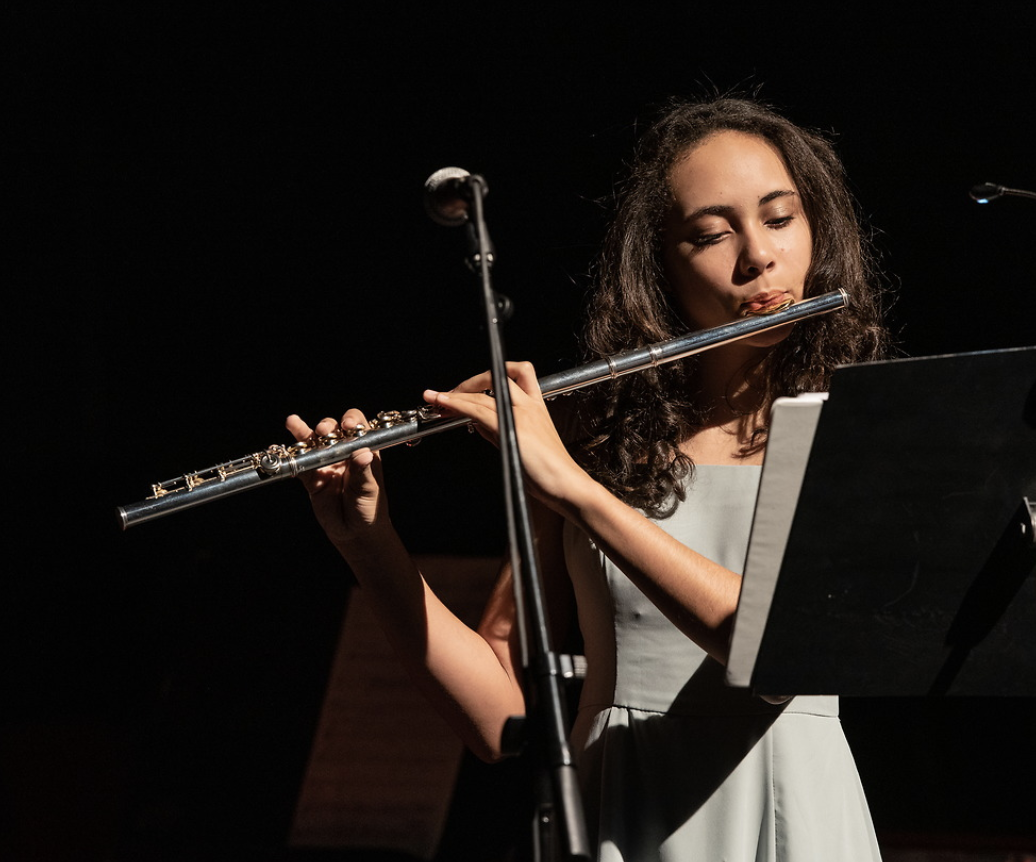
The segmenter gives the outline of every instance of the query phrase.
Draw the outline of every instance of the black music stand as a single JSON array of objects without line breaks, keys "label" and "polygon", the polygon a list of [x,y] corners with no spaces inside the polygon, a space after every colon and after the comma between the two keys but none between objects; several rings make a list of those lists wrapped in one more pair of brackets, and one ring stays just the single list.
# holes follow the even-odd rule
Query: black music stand
[{"label": "black music stand", "polygon": [[837,369],[826,403],[815,396],[776,404],[728,668],[728,682],[765,694],[920,695],[924,694],[1036,696],[1036,379],[1036,347],[865,364]]}]

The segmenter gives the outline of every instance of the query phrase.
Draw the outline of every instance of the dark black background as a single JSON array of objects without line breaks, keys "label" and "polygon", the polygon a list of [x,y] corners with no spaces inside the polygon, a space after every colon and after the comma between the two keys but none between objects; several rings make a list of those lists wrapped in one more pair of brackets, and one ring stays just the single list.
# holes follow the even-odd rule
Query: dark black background
[{"label": "dark black background", "polygon": [[[488,216],[499,253],[496,281],[518,307],[507,334],[509,353],[551,371],[575,363],[573,333],[611,189],[643,121],[668,97],[757,91],[797,121],[832,133],[896,294],[891,319],[904,353],[923,355],[1033,344],[1035,204],[1014,198],[978,207],[966,191],[981,180],[1034,189],[1032,13],[845,8],[801,4],[434,6],[409,14],[393,4],[109,4],[7,6],[2,113],[7,473],[3,722],[5,838],[15,858],[98,858],[158,846],[279,848],[283,843],[321,699],[346,587],[341,566],[321,541],[300,489],[289,483],[119,534],[113,508],[145,497],[150,483],[280,442],[289,411],[317,419],[355,404],[369,411],[416,406],[424,386],[448,386],[485,366],[474,282],[461,266],[457,236],[430,223],[422,212],[420,187],[432,170],[455,163],[489,178]],[[1031,829],[1033,741],[1030,701],[848,701],[844,718],[882,832],[1017,834]],[[495,460],[490,448],[462,433],[387,454],[396,519],[418,551],[494,554],[503,546]]]}]

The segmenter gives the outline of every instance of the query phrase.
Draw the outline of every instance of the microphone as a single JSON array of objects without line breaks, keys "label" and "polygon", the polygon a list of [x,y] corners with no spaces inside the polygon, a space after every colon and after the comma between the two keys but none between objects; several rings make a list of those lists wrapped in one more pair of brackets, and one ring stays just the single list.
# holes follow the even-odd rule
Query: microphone
[{"label": "microphone", "polygon": [[424,201],[426,212],[432,220],[441,225],[448,227],[460,226],[468,220],[468,211],[471,200],[471,184],[474,179],[482,183],[483,195],[489,191],[482,177],[474,177],[466,170],[456,167],[446,167],[435,172],[426,180]]},{"label": "microphone", "polygon": [[972,187],[969,193],[970,197],[980,204],[984,204],[996,199],[1005,195],[1010,195],[1029,198],[1036,199],[1036,193],[1024,190],[1008,188],[1001,185],[990,183],[982,183]]},{"label": "microphone", "polygon": [[996,199],[1004,194],[1005,187],[991,183],[982,183],[976,185],[971,188],[969,194],[976,202],[984,204]]}]

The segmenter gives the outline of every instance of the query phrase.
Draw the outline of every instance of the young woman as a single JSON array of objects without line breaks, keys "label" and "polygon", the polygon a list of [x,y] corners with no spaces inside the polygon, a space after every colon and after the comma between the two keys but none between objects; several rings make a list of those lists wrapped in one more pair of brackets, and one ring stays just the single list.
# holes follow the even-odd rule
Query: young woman
[{"label": "young woman", "polygon": [[[798,697],[775,704],[723,685],[723,672],[765,444],[767,413],[776,396],[824,388],[835,364],[880,357],[885,340],[857,224],[839,163],[827,142],[753,102],[725,99],[671,107],[643,138],[602,255],[587,331],[588,352],[594,357],[660,341],[694,328],[709,328],[843,287],[852,299],[847,311],[805,321],[588,390],[567,425],[565,445],[540,395],[532,365],[509,364],[519,441],[535,509],[538,545],[554,619],[567,619],[575,605],[589,668],[572,734],[591,827],[601,860],[872,860],[878,853],[859,779],[838,722],[835,697]],[[364,449],[349,462],[305,477],[318,520],[352,568],[402,659],[471,748],[487,760],[499,757],[501,731],[508,716],[524,713],[509,579],[505,573],[476,632],[466,627],[431,593],[391,525],[377,455]],[[425,399],[447,412],[469,417],[492,440],[498,427],[485,373],[448,392],[426,391]],[[318,435],[364,422],[361,412],[350,409],[339,422],[326,418],[314,429]],[[295,415],[287,427],[300,440],[314,432]]]}]

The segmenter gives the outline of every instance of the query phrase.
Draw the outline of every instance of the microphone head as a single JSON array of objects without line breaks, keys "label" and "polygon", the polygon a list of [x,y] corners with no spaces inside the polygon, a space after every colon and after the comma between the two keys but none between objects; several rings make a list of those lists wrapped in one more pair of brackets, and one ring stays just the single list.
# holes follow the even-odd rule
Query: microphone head
[{"label": "microphone head", "polygon": [[460,226],[468,220],[468,196],[466,179],[470,177],[469,171],[456,167],[447,167],[436,171],[425,182],[424,204],[427,213],[432,220],[441,225],[449,227]]},{"label": "microphone head", "polygon": [[996,184],[988,183],[982,183],[972,187],[969,193],[970,197],[979,203],[987,203],[1003,195],[1006,191],[1005,187]]}]

